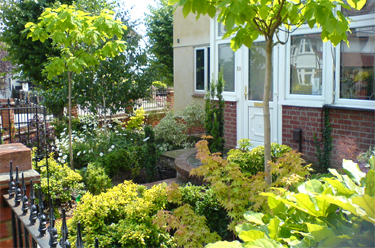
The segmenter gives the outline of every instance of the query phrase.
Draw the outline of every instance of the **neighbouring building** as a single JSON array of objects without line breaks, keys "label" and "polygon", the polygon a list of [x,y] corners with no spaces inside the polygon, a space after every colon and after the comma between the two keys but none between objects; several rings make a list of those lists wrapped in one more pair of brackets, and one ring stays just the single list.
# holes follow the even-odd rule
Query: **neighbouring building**
[{"label": "neighbouring building", "polygon": [[[351,17],[351,33],[347,35],[350,43],[349,47],[343,42],[335,47],[330,42],[322,43],[319,28],[310,29],[307,25],[299,28],[288,37],[284,34],[280,35],[288,44],[275,46],[273,54],[273,80],[270,106],[271,120],[271,141],[288,145],[295,149],[300,149],[308,161],[317,162],[317,157],[314,134],[320,142],[325,126],[325,114],[328,114],[332,129],[333,147],[332,156],[336,164],[341,163],[336,160],[346,141],[351,141],[358,145],[359,150],[366,150],[371,146],[375,146],[375,69],[375,15],[374,0],[368,0],[366,6],[360,11],[345,11],[344,14]],[[180,110],[194,100],[204,104],[204,97],[210,81],[217,80],[218,70],[223,70],[225,85],[225,135],[227,148],[235,147],[240,138],[249,138],[255,146],[263,143],[263,93],[265,54],[264,40],[261,36],[249,50],[244,46],[234,53],[230,47],[230,39],[221,38],[225,32],[224,26],[208,16],[201,16],[198,20],[192,13],[185,19],[180,8],[174,12],[174,78],[175,110]]]}]

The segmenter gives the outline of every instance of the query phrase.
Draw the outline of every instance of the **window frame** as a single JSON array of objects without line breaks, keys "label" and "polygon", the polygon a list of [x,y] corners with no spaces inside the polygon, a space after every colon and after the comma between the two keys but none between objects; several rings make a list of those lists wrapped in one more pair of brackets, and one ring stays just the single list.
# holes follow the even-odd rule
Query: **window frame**
[{"label": "window frame", "polygon": [[286,45],[285,54],[285,79],[284,98],[283,104],[288,104],[298,106],[322,106],[322,103],[324,103],[328,94],[329,88],[327,90],[328,82],[333,82],[333,73],[329,73],[334,69],[332,68],[333,62],[333,57],[330,58],[330,43],[322,42],[322,60],[323,64],[322,69],[322,80],[321,91],[322,91],[320,95],[296,94],[290,93],[291,87],[291,82],[290,78],[291,74],[290,70],[291,60],[291,37],[294,36],[314,34],[320,34],[321,30],[317,28],[311,29],[305,24],[294,32],[289,38]]},{"label": "window frame", "polygon": [[[335,87],[334,96],[334,102],[336,106],[351,107],[355,108],[368,109],[375,109],[375,100],[353,99],[344,98],[340,98],[341,86],[341,82],[340,78],[341,72],[341,67],[340,63],[341,55],[341,42],[335,47],[335,73],[336,77],[334,83]],[[375,14],[367,14],[369,15],[352,16],[353,21],[350,25],[350,29],[355,28],[367,27],[371,26],[375,27]]]},{"label": "window frame", "polygon": [[[227,91],[224,89],[222,95],[223,93],[223,96],[227,95],[230,96],[234,96],[236,93],[238,88],[236,78],[237,80],[236,71],[237,60],[236,62],[238,51],[234,52],[233,50],[234,59],[233,72],[233,81],[234,79],[233,86],[234,90],[232,91]],[[230,39],[228,40],[221,40],[216,42],[215,49],[216,50],[215,52],[217,55],[215,61],[215,76],[216,80],[218,80],[219,70],[220,72],[219,63],[219,46],[222,45],[229,45],[230,48]]]},{"label": "window frame", "polygon": [[[210,57],[209,59],[210,53],[210,46],[197,46],[199,47],[194,47],[194,93],[199,94],[204,94],[207,92],[207,88],[209,83],[210,77],[209,72],[210,74]],[[204,71],[205,69],[204,78],[204,89],[197,89],[197,51],[199,50],[203,50],[204,52]]]}]

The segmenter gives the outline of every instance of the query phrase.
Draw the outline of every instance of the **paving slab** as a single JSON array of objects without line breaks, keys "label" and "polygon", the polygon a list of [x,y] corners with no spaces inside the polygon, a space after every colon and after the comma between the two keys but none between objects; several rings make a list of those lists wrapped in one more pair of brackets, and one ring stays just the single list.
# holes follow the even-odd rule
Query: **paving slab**
[{"label": "paving slab", "polygon": [[182,149],[170,151],[168,151],[163,154],[164,156],[176,159],[176,158],[185,153],[193,151],[197,151],[197,148],[189,148],[185,149]]}]

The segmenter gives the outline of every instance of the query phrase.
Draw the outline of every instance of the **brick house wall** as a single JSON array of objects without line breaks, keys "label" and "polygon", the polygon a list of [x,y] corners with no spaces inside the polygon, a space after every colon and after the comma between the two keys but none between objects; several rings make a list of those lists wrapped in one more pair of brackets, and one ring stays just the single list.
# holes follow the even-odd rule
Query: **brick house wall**
[{"label": "brick house wall", "polygon": [[237,103],[235,102],[225,102],[224,115],[224,125],[225,125],[224,129],[225,147],[231,149],[236,147],[237,143],[237,129],[236,125],[237,121]]},{"label": "brick house wall", "polygon": [[[368,150],[369,146],[375,146],[375,111],[371,110],[353,109],[333,107],[330,106],[330,121],[332,128],[333,148],[331,156],[332,158],[332,165],[338,166],[342,163],[338,158],[338,154],[342,148],[340,145],[340,141],[347,139],[352,139],[358,147],[358,150],[353,152],[357,153]],[[304,155],[304,159],[310,162],[317,163],[318,161],[316,150],[313,137],[315,132],[319,141],[322,139],[323,117],[323,108],[283,106],[282,115],[282,143],[289,146],[298,151],[299,147],[299,143],[293,140],[293,129],[299,128],[302,129],[302,152]]]}]

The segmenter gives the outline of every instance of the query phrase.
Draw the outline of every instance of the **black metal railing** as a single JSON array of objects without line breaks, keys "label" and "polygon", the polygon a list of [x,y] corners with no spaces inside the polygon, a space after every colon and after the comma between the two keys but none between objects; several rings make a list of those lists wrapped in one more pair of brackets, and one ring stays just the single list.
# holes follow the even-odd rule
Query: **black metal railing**
[{"label": "black metal railing", "polygon": [[1,144],[8,143],[21,143],[30,148],[35,147],[44,147],[43,142],[48,142],[45,140],[49,127],[47,123],[52,117],[52,115],[48,115],[46,107],[26,101],[18,99],[15,99],[12,103],[10,99],[7,99],[7,102],[2,104],[0,111],[1,112],[0,139]]},{"label": "black metal railing", "polygon": [[[19,177],[18,166],[16,167],[15,178],[15,182],[13,179],[12,162],[10,162],[10,177],[8,194],[3,196],[8,204],[11,208],[12,229],[13,241],[13,247],[38,247],[45,248],[49,247],[54,248],[56,247],[67,248],[71,247],[70,243],[68,239],[69,233],[66,222],[66,216],[64,208],[62,212],[61,238],[58,242],[58,233],[55,224],[55,217],[53,207],[52,199],[49,197],[49,210],[48,219],[44,212],[45,208],[44,207],[42,189],[39,187],[38,191],[39,193],[37,198],[34,189],[32,180],[30,180],[30,191],[29,198],[26,194],[26,187],[23,172],[22,175],[22,182],[20,182]],[[84,246],[82,239],[81,226],[78,222],[77,229],[77,233],[76,244],[77,248],[83,248]],[[99,241],[96,237],[94,247],[99,247]],[[38,205],[36,205],[36,198],[38,201]]]}]

